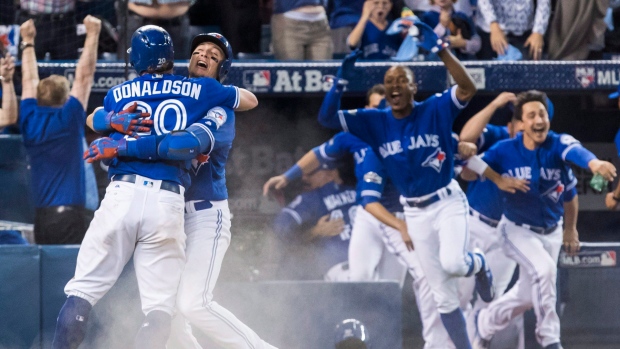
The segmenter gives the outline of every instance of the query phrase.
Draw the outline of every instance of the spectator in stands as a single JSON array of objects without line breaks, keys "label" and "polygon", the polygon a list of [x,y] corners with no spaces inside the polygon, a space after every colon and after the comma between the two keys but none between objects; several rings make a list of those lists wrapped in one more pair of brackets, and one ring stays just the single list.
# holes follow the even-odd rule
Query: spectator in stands
[{"label": "spectator in stands", "polygon": [[482,46],[476,57],[480,59],[491,59],[505,54],[509,44],[522,51],[523,57],[530,57],[535,60],[541,60],[543,52],[544,42],[543,37],[547,29],[550,13],[550,0],[478,0],[478,7],[479,11],[476,17],[476,23],[479,29],[478,33],[482,40]]},{"label": "spectator in stands", "polygon": [[[46,53],[49,53],[48,59],[63,60],[70,60],[78,58],[78,39],[77,35],[75,10],[76,0],[20,0],[20,10],[19,10],[16,23],[23,23],[30,19],[34,20],[40,32],[46,34],[39,37],[37,45],[35,49],[37,59],[41,60],[46,58]],[[24,47],[20,46],[20,50]]]},{"label": "spectator in stands", "polygon": [[307,191],[298,196],[275,217],[274,224],[274,232],[282,243],[283,257],[279,274],[279,278],[294,279],[344,281],[347,276],[343,272],[341,265],[347,261],[351,226],[356,200],[355,188],[345,185],[339,173],[337,162],[327,162],[312,172],[301,174],[302,170],[298,165],[294,166],[281,177],[292,178],[300,174]]},{"label": "spectator in stands", "polygon": [[605,21],[605,17],[610,1],[608,0],[559,0],[556,4],[553,18],[549,30],[549,46],[548,51],[549,59],[558,60],[571,60],[602,59],[602,50],[605,46],[605,34],[607,27]]},{"label": "spectator in stands", "polygon": [[17,101],[14,87],[13,78],[15,67],[13,57],[7,54],[5,57],[0,59],[0,77],[2,88],[1,92],[2,96],[2,109],[0,109],[0,133],[4,127],[16,123],[18,114],[17,107]]},{"label": "spectator in stands", "polygon": [[333,47],[325,9],[322,5],[323,0],[274,0],[273,13],[271,20],[272,42],[275,59],[284,60],[323,60],[332,59]]},{"label": "spectator in stands", "polygon": [[341,55],[350,52],[350,50],[347,44],[347,38],[360,19],[364,2],[366,0],[332,0],[328,2],[332,6],[328,9],[330,20],[331,36],[334,46],[334,55],[340,54]]},{"label": "spectator in stands", "polygon": [[[188,12],[189,8],[197,1],[195,0],[130,0],[128,1],[116,1],[118,29],[119,27],[118,59],[122,60],[125,59],[127,49],[132,45],[130,43],[132,34],[140,27],[146,25],[156,25],[164,28],[170,35],[174,43],[175,59],[180,60],[187,59],[186,52],[190,52],[190,26]],[[127,25],[125,29],[125,17],[127,22]]]},{"label": "spectator in stands", "polygon": [[69,81],[62,76],[54,75],[39,81],[36,58],[34,53],[36,32],[33,20],[29,20],[21,25],[20,32],[22,39],[22,95],[20,125],[23,135],[24,144],[30,158],[32,185],[36,210],[34,228],[35,242],[39,244],[76,244],[81,242],[87,227],[85,216],[85,175],[82,157],[86,109],[94,77],[101,20],[88,15],[84,20],[86,35],[83,52],[77,65],[75,79],[69,92]]},{"label": "spectator in stands", "polygon": [[453,5],[458,0],[431,0],[432,6],[430,10],[422,14],[420,18],[423,22],[430,26],[439,37],[450,42],[450,46],[454,49],[456,56],[460,59],[474,58],[474,55],[480,50],[481,44],[480,36],[477,34],[475,26],[471,17],[464,13],[456,11]]},{"label": "spectator in stands", "polygon": [[359,21],[347,39],[347,44],[352,48],[361,47],[363,54],[362,59],[383,60],[395,56],[403,40],[400,35],[387,35],[386,32],[390,24],[387,19],[388,14],[392,8],[392,4],[391,0],[366,0],[363,6],[362,15]]}]

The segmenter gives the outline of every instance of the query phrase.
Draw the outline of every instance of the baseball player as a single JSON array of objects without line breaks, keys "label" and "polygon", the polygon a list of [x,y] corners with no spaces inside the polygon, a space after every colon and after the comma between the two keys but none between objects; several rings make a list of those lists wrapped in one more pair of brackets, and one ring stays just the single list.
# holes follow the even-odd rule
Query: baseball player
[{"label": "baseball player", "polygon": [[[139,104],[152,118],[154,137],[145,137],[138,140],[128,140],[122,132],[113,132],[107,137],[94,141],[84,156],[90,160],[102,158],[110,159],[109,174],[111,181],[105,197],[90,226],[79,251],[75,275],[64,288],[68,298],[59,314],[53,348],[76,348],[84,338],[88,316],[92,307],[114,284],[132,253],[139,286],[142,308],[146,318],[136,337],[135,348],[164,348],[169,335],[171,318],[174,313],[177,290],[185,262],[184,205],[182,178],[185,171],[184,154],[203,152],[214,148],[213,133],[225,123],[226,119],[208,112],[216,106],[237,108],[246,97],[236,87],[225,87],[215,80],[206,78],[190,79],[172,75],[174,50],[169,34],[158,26],[143,26],[133,34],[130,55],[131,63],[140,76],[110,89],[104,100],[104,111],[93,116],[91,125],[97,130],[123,130],[126,134],[131,125],[126,118],[114,118],[115,114],[105,114],[105,110],[117,113],[131,105]],[[186,131],[166,134],[187,127]]]},{"label": "baseball player", "polygon": [[518,95],[514,112],[515,118],[521,121],[523,130],[516,138],[499,142],[484,153],[483,160],[504,176],[529,179],[531,190],[525,193],[502,194],[504,200],[503,213],[498,228],[502,236],[503,250],[520,265],[520,276],[514,287],[479,312],[476,319],[475,348],[488,348],[491,337],[498,331],[506,327],[512,318],[533,307],[537,318],[536,335],[538,342],[546,349],[561,349],[559,320],[556,310],[556,265],[562,243],[568,253],[573,253],[580,249],[576,224],[578,207],[575,186],[577,181],[569,167],[569,162],[583,168],[588,168],[594,173],[599,173],[610,181],[616,176],[616,169],[611,163],[599,160],[569,134],[555,134],[550,129],[546,95],[538,91],[528,91]]},{"label": "baseball player", "polygon": [[[225,166],[235,133],[235,118],[234,111],[227,107],[216,107],[208,111],[206,120],[223,120],[223,124],[213,133],[214,142],[212,149],[208,153],[203,150],[197,158],[194,152],[174,155],[191,161],[190,173],[191,185],[185,194],[185,202],[186,263],[180,282],[177,305],[181,316],[175,317],[168,346],[172,348],[200,348],[191,331],[188,321],[223,348],[275,348],[265,342],[253,331],[227,310],[214,301],[212,292],[220,272],[222,261],[230,242],[230,213],[227,200],[228,196],[225,179]],[[232,49],[226,38],[216,32],[196,36],[192,42],[192,55],[189,66],[189,78],[206,77],[214,78],[221,82],[226,78],[232,64]],[[182,137],[193,137],[191,132],[173,132],[165,137],[176,137],[178,142]],[[254,106],[250,101],[242,101],[236,110],[247,110]],[[140,141],[147,141],[150,136],[142,137]],[[238,89],[243,93],[252,94],[242,89]]]},{"label": "baseball player", "polygon": [[[369,144],[382,161],[388,175],[401,194],[409,234],[417,250],[420,263],[430,285],[443,323],[457,348],[470,348],[464,318],[459,306],[458,277],[476,275],[478,292],[483,299],[489,301],[494,297],[492,277],[482,252],[467,252],[468,240],[468,205],[464,194],[453,178],[453,152],[451,130],[454,119],[476,92],[472,79],[457,59],[444,47],[448,46],[439,40],[431,28],[419,22],[414,23],[424,38],[420,45],[430,51],[436,51],[455,80],[457,85],[420,103],[412,102],[416,91],[413,72],[404,66],[394,66],[387,71],[384,78],[387,101],[391,107],[383,110],[364,110],[338,111],[329,100],[333,98],[339,99],[342,92],[342,85],[337,81],[325,98],[319,117],[319,122],[326,127],[340,128],[353,134]],[[343,63],[344,72],[338,76],[346,79],[350,76],[347,67],[352,66],[356,56],[351,54]]]}]

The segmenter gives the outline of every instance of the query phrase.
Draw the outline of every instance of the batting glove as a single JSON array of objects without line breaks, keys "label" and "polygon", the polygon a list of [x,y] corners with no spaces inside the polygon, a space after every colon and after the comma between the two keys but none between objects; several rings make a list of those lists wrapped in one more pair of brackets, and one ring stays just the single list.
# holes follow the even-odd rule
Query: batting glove
[{"label": "batting glove", "polygon": [[137,111],[137,104],[135,101],[130,107],[117,113],[112,111],[104,115],[97,113],[106,113],[102,110],[97,112],[94,117],[93,124],[95,130],[99,132],[109,130],[114,130],[131,136],[135,138],[139,138],[138,132],[150,132],[154,120],[146,119],[151,114]]},{"label": "batting glove", "polygon": [[84,152],[83,158],[89,163],[99,160],[116,158],[120,154],[126,153],[127,144],[124,138],[117,141],[112,139],[108,137],[102,137],[104,138],[97,139],[90,144],[89,149]]},{"label": "batting glove", "polygon": [[417,36],[419,41],[418,45],[429,52],[436,53],[448,47],[449,47],[449,42],[445,41],[438,37],[431,27],[424,23],[419,20],[414,21],[414,26],[409,29],[411,36]]}]

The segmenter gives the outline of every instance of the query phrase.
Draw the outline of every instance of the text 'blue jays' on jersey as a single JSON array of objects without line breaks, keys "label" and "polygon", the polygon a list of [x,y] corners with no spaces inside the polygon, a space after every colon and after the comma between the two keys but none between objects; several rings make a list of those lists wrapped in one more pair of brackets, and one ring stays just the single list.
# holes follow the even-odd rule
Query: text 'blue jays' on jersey
[{"label": "text 'blue jays' on jersey", "polygon": [[400,35],[388,35],[386,32],[389,27],[389,23],[384,30],[381,30],[374,25],[371,21],[368,21],[361,39],[361,48],[363,52],[363,59],[372,60],[385,60],[396,55],[403,40]]},{"label": "text 'blue jays' on jersey", "polygon": [[519,134],[516,138],[499,142],[485,153],[482,158],[490,167],[502,175],[529,180],[530,189],[526,194],[519,191],[513,195],[502,191],[505,204],[503,213],[510,220],[516,223],[527,224],[539,227],[548,228],[557,224],[564,214],[564,197],[577,185],[577,180],[565,159],[567,154],[573,147],[580,146],[579,142],[571,136],[566,134],[555,134],[550,130],[547,139],[536,150],[528,150],[523,144],[523,134]]},{"label": "text 'blue jays' on jersey", "polygon": [[317,147],[315,153],[320,161],[332,161],[336,159],[341,158],[347,154],[353,154],[355,162],[355,172],[357,183],[356,187],[357,197],[357,203],[363,206],[372,202],[379,202],[390,212],[402,212],[403,208],[399,201],[399,194],[397,190],[390,180],[388,180],[383,165],[370,146],[351,134],[346,132],[340,132],[327,142]]},{"label": "text 'blue jays' on jersey", "polygon": [[421,103],[415,103],[411,114],[399,120],[394,117],[390,108],[380,110],[376,109],[361,109],[345,111],[339,111],[340,123],[343,130],[351,133],[370,145],[381,160],[388,175],[402,195],[406,197],[419,197],[436,191],[448,185],[454,176],[454,145],[451,131],[454,120],[466,104],[456,98],[456,85],[447,90],[430,97]]},{"label": "text 'blue jays' on jersey", "polygon": [[[187,78],[170,74],[146,74],[112,88],[107,94],[104,100],[104,110],[118,112],[137,102],[139,110],[150,113],[150,117],[154,123],[152,131],[145,135],[163,135],[176,130],[182,130],[195,123],[200,123],[212,133],[224,124],[226,120],[214,114],[214,120],[207,120],[209,110],[217,106],[235,109],[239,103],[239,93],[237,88],[233,86],[223,86],[217,80],[209,78]],[[183,161],[161,161],[141,160],[125,157],[121,157],[112,161],[109,168],[109,177],[118,174],[136,174],[153,179],[173,181],[182,183],[180,178],[186,173],[188,164]],[[126,136],[119,133],[113,133],[109,136],[115,139],[120,139]]]},{"label": "text 'blue jays' on jersey", "polygon": [[[467,193],[467,197],[471,208],[489,218],[499,221],[503,212],[503,198],[498,187],[492,181],[482,178],[468,183]],[[510,138],[507,127],[488,124],[485,128],[482,133],[477,142],[478,148],[478,153],[482,153],[498,142]]]},{"label": "text 'blue jays' on jersey", "polygon": [[218,201],[228,199],[228,194],[226,185],[225,168],[227,160],[235,135],[235,113],[231,108],[225,107],[215,107],[208,111],[206,120],[217,118],[225,120],[225,123],[214,132],[213,131],[215,142],[210,154],[201,154],[196,158],[191,160],[190,174],[191,180],[191,185],[185,193],[185,201],[199,200]]}]

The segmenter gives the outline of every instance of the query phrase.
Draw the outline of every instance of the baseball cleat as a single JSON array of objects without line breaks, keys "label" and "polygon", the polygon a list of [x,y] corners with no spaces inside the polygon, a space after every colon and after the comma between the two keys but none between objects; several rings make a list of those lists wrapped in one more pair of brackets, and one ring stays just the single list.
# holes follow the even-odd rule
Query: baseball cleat
[{"label": "baseball cleat", "polygon": [[480,297],[483,301],[489,303],[494,299],[495,295],[495,289],[493,283],[493,278],[492,273],[487,263],[483,252],[478,249],[474,249],[474,254],[479,256],[482,264],[480,270],[475,274],[476,282],[476,290]]},{"label": "baseball cleat", "polygon": [[472,349],[489,349],[490,347],[490,338],[489,340],[482,338],[479,332],[478,325],[478,318],[480,311],[481,310],[478,310],[475,315],[474,319],[475,329],[475,333],[474,337],[472,341]]}]

